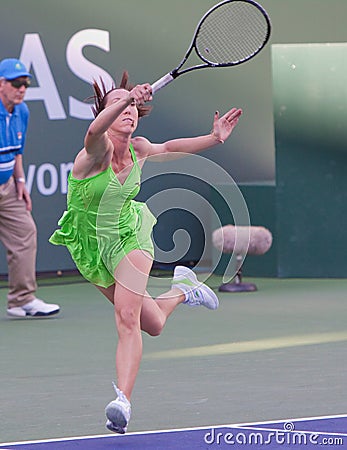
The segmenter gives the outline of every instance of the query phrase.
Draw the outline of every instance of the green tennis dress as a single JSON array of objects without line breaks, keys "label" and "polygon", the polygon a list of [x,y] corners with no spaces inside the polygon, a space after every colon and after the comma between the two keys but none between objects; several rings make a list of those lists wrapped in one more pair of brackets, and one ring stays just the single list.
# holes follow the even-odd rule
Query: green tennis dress
[{"label": "green tennis dress", "polygon": [[49,240],[53,244],[66,246],[82,276],[92,283],[106,288],[114,283],[114,271],[123,257],[133,250],[140,249],[148,252],[154,257],[154,250],[151,235],[156,220],[146,204],[133,200],[140,190],[141,172],[132,144],[130,150],[133,162],[133,166],[123,185],[120,183],[111,166],[104,171],[92,177],[81,180],[75,179],[70,172],[68,180],[67,209],[57,224],[61,227],[52,234]]}]

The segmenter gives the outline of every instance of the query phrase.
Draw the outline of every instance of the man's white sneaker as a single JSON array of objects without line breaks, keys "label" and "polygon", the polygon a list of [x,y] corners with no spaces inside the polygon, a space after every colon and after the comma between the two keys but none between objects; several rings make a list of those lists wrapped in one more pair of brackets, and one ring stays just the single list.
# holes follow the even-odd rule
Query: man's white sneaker
[{"label": "man's white sneaker", "polygon": [[191,306],[205,306],[206,308],[214,310],[218,308],[219,304],[218,298],[214,292],[206,285],[200,282],[197,278],[194,272],[188,268],[184,266],[177,266],[174,271],[174,275],[172,283],[172,288],[177,288],[183,291],[186,297],[185,301],[183,303],[187,304]]},{"label": "man's white sneaker", "polygon": [[20,317],[33,316],[40,317],[49,316],[59,313],[60,309],[59,305],[53,304],[49,304],[39,299],[35,298],[35,299],[28,303],[20,307],[15,307],[7,309],[7,315],[14,317]]},{"label": "man's white sneaker", "polygon": [[118,433],[123,434],[127,431],[127,427],[130,419],[131,413],[131,405],[130,403],[122,391],[118,389],[114,382],[113,385],[117,395],[117,399],[112,401],[107,405],[105,409],[105,413],[107,418],[106,427],[111,431]]}]

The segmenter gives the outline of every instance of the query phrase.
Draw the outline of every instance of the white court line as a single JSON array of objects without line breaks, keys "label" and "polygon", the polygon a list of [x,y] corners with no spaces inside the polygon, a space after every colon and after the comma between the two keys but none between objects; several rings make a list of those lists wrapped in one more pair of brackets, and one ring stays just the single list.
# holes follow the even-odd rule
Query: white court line
[{"label": "white court line", "polygon": [[261,421],[245,423],[230,425],[237,427],[254,426],[260,423],[263,425],[279,423],[292,422],[310,421],[317,420],[321,420],[339,418],[347,418],[347,414],[339,414],[337,415],[315,416],[299,418],[285,419],[280,419],[268,421]]},{"label": "white court line", "polygon": [[[339,418],[347,418],[347,414],[342,414],[338,415],[318,416],[292,419],[280,419],[268,421],[261,421],[248,423],[234,424],[227,424],[197,427],[170,429],[145,431],[126,433],[125,435],[117,434],[109,434],[89,436],[81,436],[62,438],[27,441],[22,441],[6,443],[0,443],[0,446],[10,446],[41,443],[60,442],[79,440],[87,440],[103,438],[121,438],[124,436],[133,436],[154,434],[161,433],[168,433],[190,431],[208,430],[222,428],[238,428],[242,429],[254,426],[260,423],[263,425],[268,424],[291,422],[296,422],[312,420],[317,420]],[[1,448],[0,450],[13,450],[11,449]],[[329,435],[333,433],[325,433]],[[268,431],[271,429],[265,429]]]},{"label": "white court line", "polygon": [[[261,422],[255,422],[247,424],[232,425],[236,427],[247,430],[264,431],[273,431],[290,432],[290,430],[271,428],[263,428],[257,427],[257,424],[261,423],[261,425],[282,424],[288,423],[292,423],[319,420],[324,420],[338,418],[347,418],[347,414],[339,414],[341,415],[318,416],[302,418],[278,420],[274,420]],[[291,431],[293,432],[305,434],[313,434],[325,436],[327,435],[332,436],[340,436],[344,437],[347,436],[347,433],[333,432],[307,431],[296,429]]]},{"label": "white court line", "polygon": [[297,429],[289,430],[277,428],[271,428],[251,427],[243,426],[238,429],[242,430],[262,432],[274,432],[289,433],[306,434],[310,435],[329,436],[334,436],[347,437],[347,433],[334,432],[330,432],[326,431],[327,432],[314,431]]}]

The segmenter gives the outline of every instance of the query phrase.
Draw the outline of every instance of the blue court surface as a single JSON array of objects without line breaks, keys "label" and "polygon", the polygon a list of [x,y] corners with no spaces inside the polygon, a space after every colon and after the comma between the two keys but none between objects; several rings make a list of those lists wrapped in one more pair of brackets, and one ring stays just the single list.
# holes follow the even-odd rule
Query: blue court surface
[{"label": "blue court surface", "polygon": [[347,448],[347,415],[317,417],[258,423],[227,425],[196,428],[131,433],[123,435],[112,435],[90,436],[74,438],[65,438],[57,440],[49,440],[25,442],[7,443],[0,444],[0,450],[20,449],[25,450],[73,450],[77,449],[90,450],[132,449],[150,450],[173,449],[181,450],[219,448],[286,449],[307,449],[316,448],[339,449]]}]

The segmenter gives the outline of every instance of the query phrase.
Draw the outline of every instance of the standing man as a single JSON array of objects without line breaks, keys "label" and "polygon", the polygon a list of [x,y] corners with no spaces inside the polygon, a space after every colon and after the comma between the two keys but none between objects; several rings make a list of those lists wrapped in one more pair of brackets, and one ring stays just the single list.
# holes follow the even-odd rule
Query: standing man
[{"label": "standing man", "polygon": [[23,63],[16,59],[3,59],[0,63],[0,239],[7,251],[8,275],[9,286],[7,314],[13,317],[40,316],[50,316],[58,313],[60,309],[58,305],[46,303],[35,296],[36,286],[36,265],[37,233],[36,226],[31,214],[32,206],[30,195],[26,188],[22,158],[25,142],[29,113],[28,107],[23,101],[31,77]]}]

